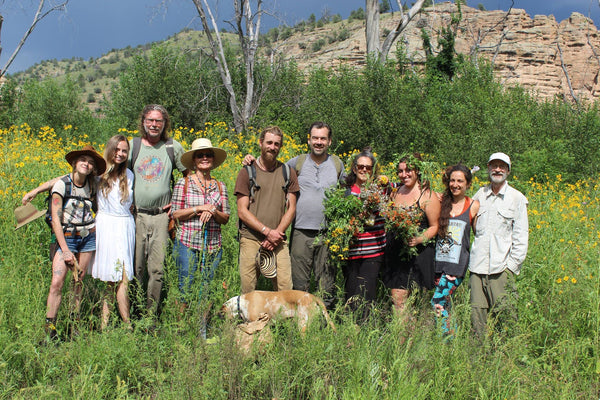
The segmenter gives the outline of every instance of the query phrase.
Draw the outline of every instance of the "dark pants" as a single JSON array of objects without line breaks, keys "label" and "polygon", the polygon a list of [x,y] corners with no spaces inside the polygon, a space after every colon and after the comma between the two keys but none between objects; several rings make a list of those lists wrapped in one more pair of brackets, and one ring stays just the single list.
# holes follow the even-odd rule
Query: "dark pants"
[{"label": "dark pants", "polygon": [[378,257],[350,260],[344,265],[343,270],[345,281],[345,298],[348,305],[355,312],[359,307],[363,307],[362,320],[367,319],[371,307],[376,298],[377,290],[378,275],[383,262],[383,256],[376,256]]},{"label": "dark pants", "polygon": [[290,243],[290,255],[291,259],[293,288],[296,290],[309,291],[310,285],[311,272],[314,268],[315,279],[317,282],[319,294],[322,298],[324,303],[328,309],[333,307],[334,303],[335,282],[336,268],[328,262],[329,253],[327,246],[319,236],[319,231],[315,230],[294,229],[292,233],[292,239]]}]

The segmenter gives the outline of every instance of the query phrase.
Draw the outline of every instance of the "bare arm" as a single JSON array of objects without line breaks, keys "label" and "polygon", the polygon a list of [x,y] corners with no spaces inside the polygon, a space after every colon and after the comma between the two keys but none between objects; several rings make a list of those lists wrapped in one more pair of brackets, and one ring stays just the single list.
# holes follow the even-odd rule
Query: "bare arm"
[{"label": "bare arm", "polygon": [[473,233],[475,233],[475,228],[477,220],[477,215],[479,211],[480,205],[479,201],[478,200],[474,200],[471,206],[470,215],[472,220],[471,224]]},{"label": "bare arm", "polygon": [[210,218],[214,218],[215,222],[222,225],[227,224],[229,218],[229,214],[219,210],[212,204],[207,204],[203,205],[200,205],[178,210],[173,212],[173,218],[181,221],[185,221],[190,219],[196,216],[200,216],[200,220],[203,222],[207,222]]},{"label": "bare arm", "polygon": [[437,194],[430,191],[428,191],[423,195],[428,197],[423,205],[423,209],[427,218],[429,227],[420,235],[409,240],[408,245],[412,247],[421,244],[434,238],[438,231],[439,223],[439,218],[441,209],[441,205]]},{"label": "bare arm", "polygon": [[65,263],[72,264],[75,258],[73,254],[69,249],[67,245],[62,226],[61,221],[59,214],[59,210],[62,210],[63,202],[63,198],[59,194],[55,193],[52,196],[51,210],[52,220],[51,222],[53,231],[56,237],[57,243],[62,251],[63,256]]},{"label": "bare arm", "polygon": [[252,230],[266,234],[270,229],[256,218],[256,216],[249,211],[250,200],[249,196],[238,196],[237,203],[237,210],[239,219],[247,226]]},{"label": "bare arm", "polygon": [[26,193],[22,199],[22,204],[24,205],[28,202],[32,201],[39,193],[46,192],[50,191],[54,185],[60,178],[61,177],[56,177],[39,185],[38,187]]},{"label": "bare arm", "polygon": [[252,230],[262,233],[266,237],[261,244],[261,246],[268,250],[273,250],[283,239],[283,233],[277,229],[273,229],[267,226],[257,219],[256,216],[249,211],[249,196],[239,196],[237,200],[238,216],[241,221]]},{"label": "bare arm", "polygon": [[282,217],[278,226],[276,229],[283,234],[284,234],[286,230],[292,222],[295,216],[296,205],[297,201],[297,197],[296,193],[287,193],[287,209],[285,213]]},{"label": "bare arm", "polygon": [[249,154],[247,154],[242,161],[242,165],[247,166],[247,165],[251,165],[256,159],[253,155]]}]

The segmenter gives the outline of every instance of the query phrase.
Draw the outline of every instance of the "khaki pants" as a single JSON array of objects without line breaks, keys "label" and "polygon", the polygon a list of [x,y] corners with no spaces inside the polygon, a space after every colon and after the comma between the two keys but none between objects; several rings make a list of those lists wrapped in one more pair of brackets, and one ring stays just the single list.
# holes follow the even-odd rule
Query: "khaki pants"
[{"label": "khaki pants", "polygon": [[[255,290],[257,281],[260,273],[255,261],[256,255],[260,248],[260,242],[252,239],[240,237],[240,251],[239,266],[241,281],[241,288],[242,294]],[[272,279],[273,286],[275,290],[287,290],[292,289],[291,269],[291,265],[287,241],[284,241],[274,250],[277,267],[277,277]]]},{"label": "khaki pants", "polygon": [[486,275],[471,273],[469,282],[470,290],[470,299],[472,311],[471,315],[471,319],[474,331],[478,336],[482,336],[486,334],[487,328],[488,316],[516,316],[516,310],[512,301],[516,298],[516,291],[515,276],[510,270],[506,270],[501,273],[496,274]]},{"label": "khaki pants", "polygon": [[163,280],[165,256],[169,238],[168,233],[168,224],[169,218],[167,213],[152,215],[138,213],[136,217],[135,271],[135,276],[139,283],[147,292],[147,308],[155,313],[160,302]]}]

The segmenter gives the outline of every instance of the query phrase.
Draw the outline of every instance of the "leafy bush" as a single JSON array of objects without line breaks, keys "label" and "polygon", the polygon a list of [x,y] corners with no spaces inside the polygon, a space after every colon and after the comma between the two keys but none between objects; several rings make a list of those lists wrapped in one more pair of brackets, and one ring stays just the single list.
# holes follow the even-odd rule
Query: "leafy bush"
[{"label": "leafy bush", "polygon": [[311,48],[313,52],[316,52],[322,49],[326,44],[326,43],[325,39],[321,38],[320,37],[317,41],[313,42],[312,46]]}]

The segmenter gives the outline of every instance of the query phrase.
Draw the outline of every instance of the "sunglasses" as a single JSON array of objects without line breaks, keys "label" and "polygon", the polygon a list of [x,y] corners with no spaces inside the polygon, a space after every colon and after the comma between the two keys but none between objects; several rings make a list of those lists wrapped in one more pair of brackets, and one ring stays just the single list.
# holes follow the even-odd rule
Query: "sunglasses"
[{"label": "sunglasses", "polygon": [[214,158],[214,153],[200,153],[198,152],[194,154],[194,158]]},{"label": "sunglasses", "polygon": [[357,164],[356,166],[357,170],[363,170],[371,171],[373,167],[371,166],[373,165],[367,165]]}]

